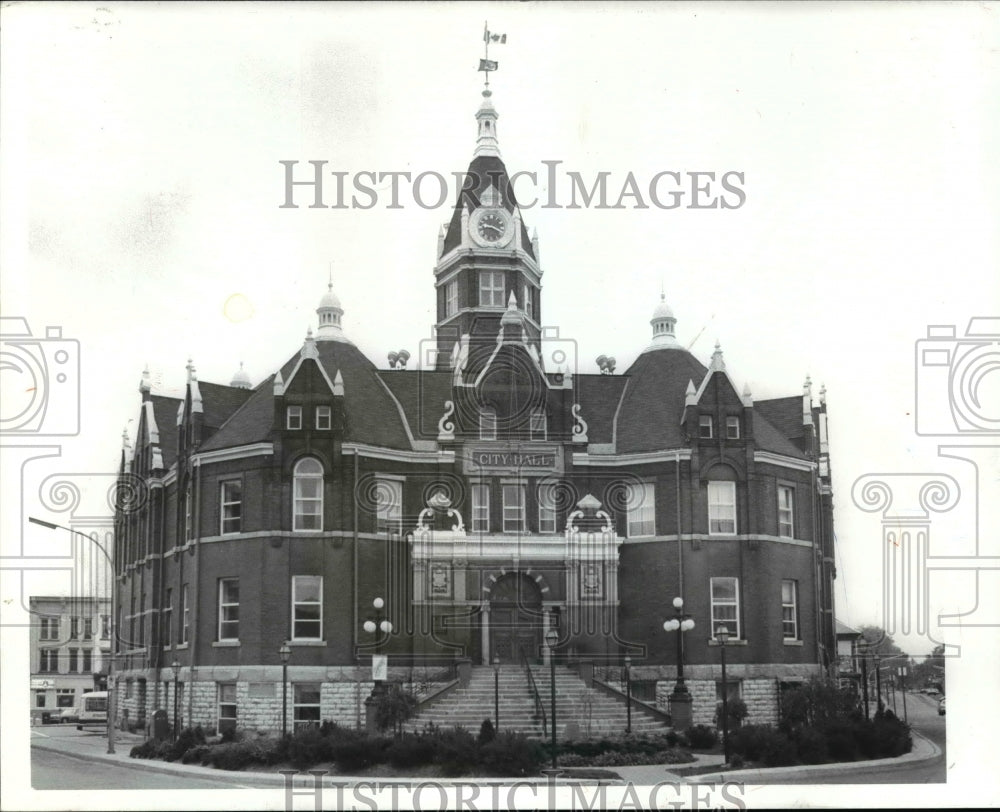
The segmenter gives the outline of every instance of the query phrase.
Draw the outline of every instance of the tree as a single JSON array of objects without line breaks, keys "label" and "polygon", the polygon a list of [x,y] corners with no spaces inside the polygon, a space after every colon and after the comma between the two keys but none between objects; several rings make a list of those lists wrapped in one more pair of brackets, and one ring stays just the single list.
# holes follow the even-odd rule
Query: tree
[{"label": "tree", "polygon": [[926,656],[922,662],[915,664],[912,670],[912,687],[933,687],[944,693],[945,689],[945,661],[944,652],[945,648],[943,644],[934,647],[930,655]]}]

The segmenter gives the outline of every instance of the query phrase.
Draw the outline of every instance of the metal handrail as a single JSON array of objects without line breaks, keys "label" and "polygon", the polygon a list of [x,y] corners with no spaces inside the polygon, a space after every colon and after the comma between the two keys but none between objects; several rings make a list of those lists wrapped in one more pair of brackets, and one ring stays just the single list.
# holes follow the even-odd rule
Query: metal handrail
[{"label": "metal handrail", "polygon": [[543,702],[542,701],[524,648],[520,647],[520,660],[525,669],[527,676],[529,688],[534,698],[535,704],[535,717],[541,717],[543,731],[543,736],[547,736],[547,718]]}]

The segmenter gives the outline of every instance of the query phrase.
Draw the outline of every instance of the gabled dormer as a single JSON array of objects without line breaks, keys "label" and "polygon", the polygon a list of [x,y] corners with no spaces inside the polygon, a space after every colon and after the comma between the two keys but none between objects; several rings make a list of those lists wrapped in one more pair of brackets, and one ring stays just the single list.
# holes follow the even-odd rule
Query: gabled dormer
[{"label": "gabled dormer", "polygon": [[693,381],[689,381],[685,397],[685,405],[681,422],[690,441],[705,444],[743,444],[752,438],[753,429],[752,412],[753,403],[748,386],[744,391],[744,395],[740,395],[726,368],[720,344],[716,344],[708,370],[697,389]]},{"label": "gabled dormer", "polygon": [[290,437],[331,436],[336,429],[342,428],[344,385],[340,370],[328,370],[320,357],[315,339],[310,328],[295,364],[285,380],[278,371],[272,384],[275,401],[273,430]]}]

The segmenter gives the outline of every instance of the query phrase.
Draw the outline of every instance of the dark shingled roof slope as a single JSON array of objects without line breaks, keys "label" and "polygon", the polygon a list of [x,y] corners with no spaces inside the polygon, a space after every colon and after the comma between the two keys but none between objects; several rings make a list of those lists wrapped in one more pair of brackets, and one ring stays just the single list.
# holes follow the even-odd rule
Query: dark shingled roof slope
[{"label": "dark shingled roof slope", "polygon": [[623,396],[617,422],[617,453],[639,453],[679,447],[686,443],[680,422],[684,410],[686,389],[689,381],[698,386],[708,370],[689,351],[681,349],[658,349],[641,354],[626,373],[629,384]]},{"label": "dark shingled roof slope", "polygon": [[[497,187],[501,194],[503,205],[507,212],[512,214],[517,203],[512,185],[503,161],[499,157],[481,154],[473,159],[467,172],[468,178],[464,182],[450,222],[445,235],[443,250],[445,254],[461,244],[462,239],[461,228],[462,210],[463,206],[470,212],[479,207],[482,194],[492,185]],[[534,259],[532,244],[523,220],[521,221],[520,247]]]},{"label": "dark shingled roof slope", "polygon": [[577,401],[581,406],[580,415],[588,425],[588,442],[592,444],[610,444],[613,440],[614,416],[629,379],[625,376],[618,375],[582,374],[574,377],[573,384],[576,391]]},{"label": "dark shingled roof slope", "polygon": [[182,399],[153,394],[149,395],[153,406],[154,418],[157,426],[162,460],[165,468],[169,469],[176,459],[177,443],[177,415]]},{"label": "dark shingled roof slope", "polygon": [[420,440],[436,440],[438,435],[438,424],[445,411],[445,401],[453,400],[452,371],[385,370],[381,370],[377,373],[402,406],[414,438]]},{"label": "dark shingled roof slope", "polygon": [[802,396],[791,396],[782,398],[754,401],[755,413],[773,427],[774,431],[796,449],[796,456],[802,457],[806,444],[806,432],[802,420]]},{"label": "dark shingled roof slope", "polygon": [[202,445],[201,450],[212,450],[249,444],[268,440],[274,419],[273,374],[263,381],[251,392],[249,397],[216,432]]},{"label": "dark shingled roof slope", "polygon": [[204,426],[215,429],[223,425],[243,403],[247,401],[252,394],[252,390],[239,388],[207,382],[199,381],[198,386],[202,397]]}]

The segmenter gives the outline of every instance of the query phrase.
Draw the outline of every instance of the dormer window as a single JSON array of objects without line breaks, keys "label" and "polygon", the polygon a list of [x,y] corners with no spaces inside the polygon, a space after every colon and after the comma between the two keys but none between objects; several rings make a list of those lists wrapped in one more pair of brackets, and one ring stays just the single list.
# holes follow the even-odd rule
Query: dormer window
[{"label": "dormer window", "polygon": [[701,415],[699,418],[699,437],[703,439],[711,439],[713,436],[713,425],[714,423],[712,415]]},{"label": "dormer window", "polygon": [[740,435],[740,424],[739,417],[735,416],[728,416],[726,419],[726,435],[727,439],[739,439]]},{"label": "dormer window", "polygon": [[316,430],[329,430],[331,427],[331,406],[317,406],[315,417]]},{"label": "dormer window", "polygon": [[302,406],[288,406],[286,412],[286,428],[289,430],[300,430],[302,427]]},{"label": "dormer window", "polygon": [[479,440],[496,440],[496,411],[490,408],[485,408],[480,411],[479,418]]}]

